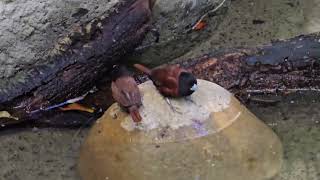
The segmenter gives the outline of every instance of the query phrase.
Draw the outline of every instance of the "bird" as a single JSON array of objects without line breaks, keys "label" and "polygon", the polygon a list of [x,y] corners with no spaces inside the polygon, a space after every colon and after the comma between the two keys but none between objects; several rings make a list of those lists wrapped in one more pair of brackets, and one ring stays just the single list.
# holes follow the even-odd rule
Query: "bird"
[{"label": "bird", "polygon": [[114,65],[112,70],[111,73],[111,78],[112,82],[111,84],[112,96],[117,103],[130,114],[134,122],[139,122],[143,119],[142,118],[139,112],[139,108],[142,104],[142,100],[140,92],[138,86],[136,82],[126,67],[122,65]]},{"label": "bird", "polygon": [[180,66],[179,64],[169,65],[152,69],[150,69],[140,64],[134,64],[133,66],[140,71],[148,75],[149,77],[162,95],[166,97],[186,97],[190,95],[196,91],[198,87],[197,82],[197,80],[193,74],[189,72],[185,69],[181,67]]}]

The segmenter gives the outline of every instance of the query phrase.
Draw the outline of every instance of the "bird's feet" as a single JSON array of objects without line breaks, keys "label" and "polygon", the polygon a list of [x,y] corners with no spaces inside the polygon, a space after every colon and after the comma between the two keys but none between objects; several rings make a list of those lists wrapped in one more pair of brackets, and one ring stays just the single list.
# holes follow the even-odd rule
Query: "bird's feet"
[{"label": "bird's feet", "polygon": [[185,100],[192,103],[192,104],[196,104],[191,97],[192,96],[188,96],[184,97]]},{"label": "bird's feet", "polygon": [[183,113],[177,109],[179,108],[174,107],[169,99],[170,98],[165,97],[165,99],[171,110],[176,113],[181,114]]}]

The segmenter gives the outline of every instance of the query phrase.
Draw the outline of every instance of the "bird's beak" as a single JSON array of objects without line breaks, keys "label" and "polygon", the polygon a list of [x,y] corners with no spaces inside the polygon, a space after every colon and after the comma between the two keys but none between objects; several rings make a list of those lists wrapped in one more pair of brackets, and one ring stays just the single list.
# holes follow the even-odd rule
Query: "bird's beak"
[{"label": "bird's beak", "polygon": [[198,88],[197,84],[195,84],[189,89],[192,91],[196,91]]}]

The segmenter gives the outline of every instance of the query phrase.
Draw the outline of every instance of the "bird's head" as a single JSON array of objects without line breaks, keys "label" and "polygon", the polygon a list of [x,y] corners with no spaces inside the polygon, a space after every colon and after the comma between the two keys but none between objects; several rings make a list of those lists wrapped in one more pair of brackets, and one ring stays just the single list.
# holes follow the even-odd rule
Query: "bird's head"
[{"label": "bird's head", "polygon": [[113,65],[112,69],[110,74],[111,76],[112,81],[114,81],[120,77],[125,76],[130,76],[130,73],[126,67],[122,65]]},{"label": "bird's head", "polygon": [[188,96],[195,92],[196,91],[198,87],[197,83],[197,79],[194,76],[194,75],[188,72],[182,72],[179,77],[179,88],[178,92],[180,96]]}]

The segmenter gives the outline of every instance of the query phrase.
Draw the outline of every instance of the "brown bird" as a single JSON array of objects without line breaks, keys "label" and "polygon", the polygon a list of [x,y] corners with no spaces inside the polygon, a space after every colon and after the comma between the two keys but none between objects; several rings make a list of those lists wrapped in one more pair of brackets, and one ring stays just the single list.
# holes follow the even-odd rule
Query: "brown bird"
[{"label": "brown bird", "polygon": [[116,102],[118,102],[120,106],[126,110],[128,112],[129,112],[134,122],[140,122],[142,119],[139,112],[139,108],[142,104],[141,95],[136,82],[127,69],[123,66],[121,66],[115,65],[111,73],[112,82],[111,87],[112,91],[112,95]]},{"label": "brown bird", "polygon": [[167,97],[183,97],[191,95],[192,93],[196,91],[197,87],[197,79],[189,72],[185,69],[181,68],[180,65],[168,65],[163,67],[159,67],[154,69],[150,69],[140,64],[134,64],[134,67],[146,74],[148,75],[155,85],[160,92],[162,94]]}]

